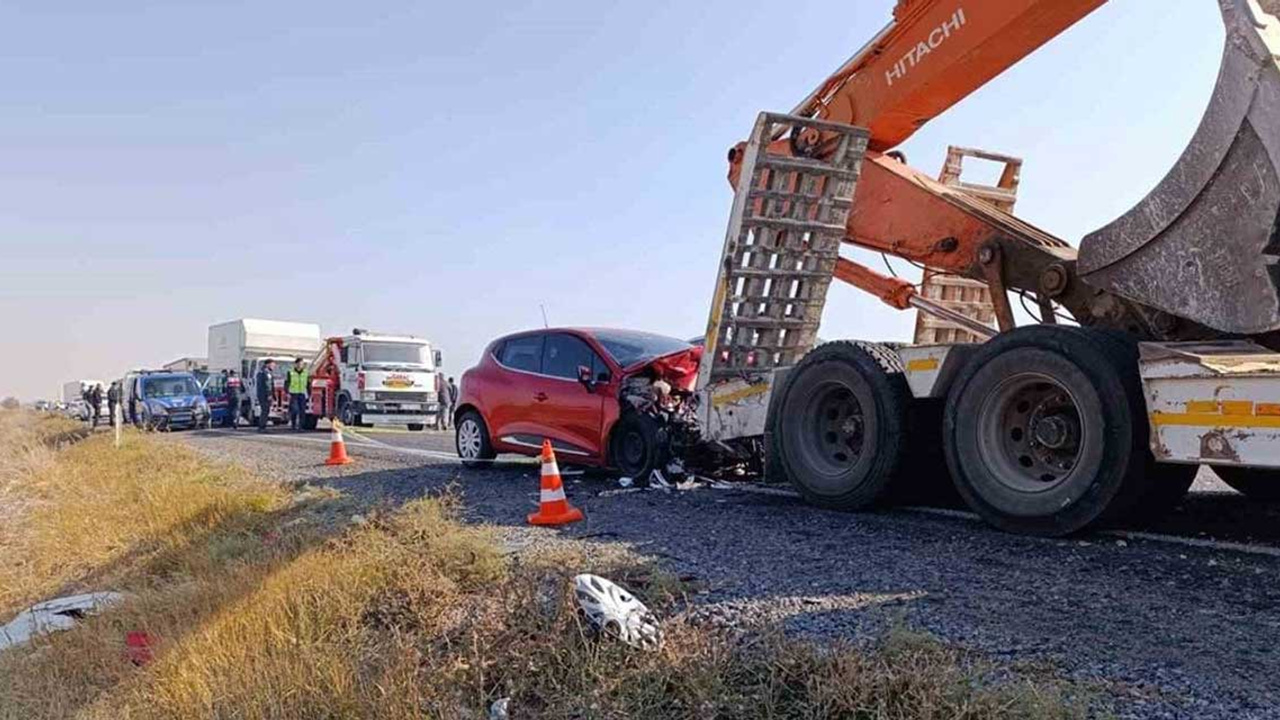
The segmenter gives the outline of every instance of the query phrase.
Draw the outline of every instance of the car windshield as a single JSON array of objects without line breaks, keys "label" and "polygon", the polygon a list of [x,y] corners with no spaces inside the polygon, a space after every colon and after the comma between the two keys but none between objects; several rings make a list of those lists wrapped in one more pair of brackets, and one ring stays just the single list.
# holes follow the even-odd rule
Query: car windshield
[{"label": "car windshield", "polygon": [[620,367],[628,367],[637,363],[683,351],[693,347],[682,340],[644,332],[620,330],[603,330],[592,332],[597,340]]},{"label": "car windshield", "polygon": [[144,387],[144,398],[160,398],[199,395],[200,391],[194,379],[188,375],[178,377],[164,377],[146,379]]},{"label": "car windshield", "polygon": [[429,365],[425,345],[406,343],[378,342],[364,342],[362,346],[364,363],[373,364],[398,365]]}]

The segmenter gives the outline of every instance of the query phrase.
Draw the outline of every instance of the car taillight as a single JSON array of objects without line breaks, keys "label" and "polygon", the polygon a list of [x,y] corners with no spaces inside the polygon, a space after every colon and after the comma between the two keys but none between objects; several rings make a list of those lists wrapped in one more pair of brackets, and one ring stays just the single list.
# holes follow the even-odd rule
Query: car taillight
[{"label": "car taillight", "polygon": [[357,372],[357,390],[364,390],[366,385],[366,377],[364,371]]}]

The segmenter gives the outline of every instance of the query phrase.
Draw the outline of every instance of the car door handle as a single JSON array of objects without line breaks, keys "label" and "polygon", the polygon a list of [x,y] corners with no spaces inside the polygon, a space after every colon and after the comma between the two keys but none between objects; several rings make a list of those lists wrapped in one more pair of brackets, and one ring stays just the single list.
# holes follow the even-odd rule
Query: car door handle
[{"label": "car door handle", "polygon": [[547,400],[548,396],[544,393],[540,392],[534,395],[534,399],[539,402],[543,402]]}]

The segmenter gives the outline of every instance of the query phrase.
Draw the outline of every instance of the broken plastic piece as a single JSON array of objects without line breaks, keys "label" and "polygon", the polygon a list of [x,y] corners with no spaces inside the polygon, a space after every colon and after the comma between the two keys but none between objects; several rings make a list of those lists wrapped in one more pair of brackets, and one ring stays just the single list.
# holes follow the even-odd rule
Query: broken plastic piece
[{"label": "broken plastic piece", "polygon": [[36,635],[72,629],[83,617],[95,614],[124,600],[124,595],[114,592],[99,592],[59,598],[36,604],[16,616],[11,622],[0,628],[0,650],[16,647],[27,643]]},{"label": "broken plastic piece", "polygon": [[490,707],[488,716],[488,720],[508,720],[509,716],[508,709],[511,698],[506,697],[496,700]]},{"label": "broken plastic piece", "polygon": [[589,574],[581,574],[574,578],[575,593],[580,608],[590,623],[600,632],[613,636],[634,647],[641,649],[655,649],[661,645],[662,634],[655,618],[645,605],[623,588],[604,578]]}]

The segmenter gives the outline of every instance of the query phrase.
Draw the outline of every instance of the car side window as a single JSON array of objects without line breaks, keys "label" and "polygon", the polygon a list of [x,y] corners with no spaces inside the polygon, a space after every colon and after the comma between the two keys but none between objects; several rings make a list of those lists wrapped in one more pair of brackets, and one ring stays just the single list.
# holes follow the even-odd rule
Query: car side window
[{"label": "car side window", "polygon": [[603,366],[603,362],[598,359],[595,353],[586,342],[576,336],[565,334],[552,334],[547,337],[543,354],[542,373],[551,376],[574,380],[578,379],[578,367],[592,368],[594,374],[595,368]]},{"label": "car side window", "polygon": [[509,339],[504,344],[499,355],[499,362],[507,368],[537,373],[542,372],[542,366],[544,335],[534,335]]}]

